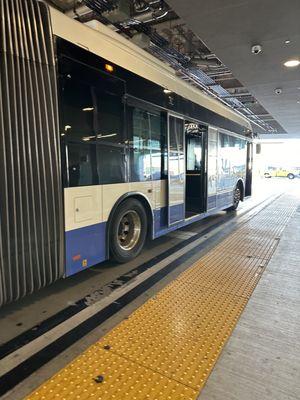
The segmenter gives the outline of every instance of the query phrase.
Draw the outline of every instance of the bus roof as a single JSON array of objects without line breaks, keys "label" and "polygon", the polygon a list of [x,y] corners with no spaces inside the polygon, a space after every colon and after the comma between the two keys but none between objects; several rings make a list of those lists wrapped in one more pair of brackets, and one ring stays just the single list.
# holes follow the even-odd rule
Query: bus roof
[{"label": "bus roof", "polygon": [[251,130],[251,125],[249,121],[240,114],[234,111],[219,101],[200,91],[176,76],[175,70],[112,30],[112,29],[97,21],[92,21],[88,26],[73,19],[53,8],[49,6],[52,24],[53,34],[77,45],[115,64],[157,84],[214,112]]}]

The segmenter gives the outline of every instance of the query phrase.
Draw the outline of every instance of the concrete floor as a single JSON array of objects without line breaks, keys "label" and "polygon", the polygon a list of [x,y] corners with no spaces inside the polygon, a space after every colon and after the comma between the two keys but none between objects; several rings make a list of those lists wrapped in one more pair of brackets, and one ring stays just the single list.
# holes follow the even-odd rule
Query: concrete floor
[{"label": "concrete floor", "polygon": [[299,208],[284,231],[278,246],[267,268],[253,294],[232,335],[222,353],[198,400],[293,400],[300,399],[300,190],[298,190]]}]

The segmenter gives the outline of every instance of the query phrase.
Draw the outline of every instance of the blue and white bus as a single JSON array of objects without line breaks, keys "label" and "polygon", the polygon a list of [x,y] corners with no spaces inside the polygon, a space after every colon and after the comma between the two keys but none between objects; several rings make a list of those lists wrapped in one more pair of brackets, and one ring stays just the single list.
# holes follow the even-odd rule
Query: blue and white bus
[{"label": "blue and white bus", "polygon": [[60,278],[72,275],[112,257],[124,263],[140,253],[147,237],[153,239],[224,209],[236,209],[240,200],[251,194],[251,125],[244,117],[178,78],[174,70],[97,21],[86,26],[35,0],[0,1],[0,53],[0,249],[0,303],[4,304],[19,298]]}]

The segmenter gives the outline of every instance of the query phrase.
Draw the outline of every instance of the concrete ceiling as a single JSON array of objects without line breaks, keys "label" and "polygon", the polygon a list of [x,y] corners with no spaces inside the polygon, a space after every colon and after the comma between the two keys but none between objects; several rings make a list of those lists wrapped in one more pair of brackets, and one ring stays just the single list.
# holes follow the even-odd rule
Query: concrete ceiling
[{"label": "concrete ceiling", "polygon": [[[290,137],[300,137],[300,66],[293,68],[288,68],[283,65],[285,61],[293,58],[300,59],[300,0],[209,0],[166,0],[172,9],[184,20],[193,32],[201,38],[206,44],[222,61],[275,119],[280,123]],[[251,47],[259,43],[262,47],[262,52],[256,56],[252,54]],[[282,93],[278,96],[275,92],[276,87],[282,89]],[[286,40],[291,42],[285,45]]]}]

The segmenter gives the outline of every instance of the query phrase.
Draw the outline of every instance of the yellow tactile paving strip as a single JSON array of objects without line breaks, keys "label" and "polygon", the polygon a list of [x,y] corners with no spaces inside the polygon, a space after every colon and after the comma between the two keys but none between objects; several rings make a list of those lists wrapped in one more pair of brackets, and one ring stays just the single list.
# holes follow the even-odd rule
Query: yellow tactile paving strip
[{"label": "yellow tactile paving strip", "polygon": [[[216,359],[222,346],[234,327],[238,316],[246,304],[246,300],[226,293],[221,294],[212,290],[200,290],[196,286],[181,283],[173,285],[149,302],[134,315],[110,333],[100,342],[105,346],[109,345],[112,352],[146,367],[158,372],[167,377],[194,389],[198,392]],[[190,301],[184,302],[185,297],[190,297]]]},{"label": "yellow tactile paving strip", "polygon": [[[79,399],[83,400],[94,399],[112,400],[113,399],[126,399],[130,400],[141,399],[153,400],[160,399],[176,399],[189,400],[195,398],[196,391],[149,369],[141,366],[124,358],[103,349],[99,344],[95,344],[50,380],[41,388],[32,395],[32,398],[39,399],[56,399],[60,400],[69,399]],[[102,383],[96,383],[94,378],[102,375],[104,379]]]},{"label": "yellow tactile paving strip", "polygon": [[[196,399],[211,371],[225,343],[235,326],[275,248],[281,233],[297,206],[288,196],[284,196],[243,225],[200,259],[164,289],[138,309],[134,313],[52,378],[30,395],[27,399],[78,399],[121,400],[126,399],[135,400]],[[94,380],[99,377],[100,383]]]}]

